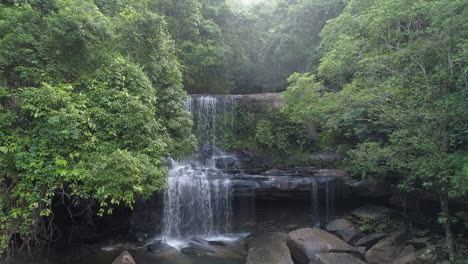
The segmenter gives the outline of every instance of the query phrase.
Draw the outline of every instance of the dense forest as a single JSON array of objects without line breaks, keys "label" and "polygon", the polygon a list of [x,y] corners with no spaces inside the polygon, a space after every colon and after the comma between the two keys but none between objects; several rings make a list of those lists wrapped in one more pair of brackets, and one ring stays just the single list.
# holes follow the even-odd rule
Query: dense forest
[{"label": "dense forest", "polygon": [[[449,202],[454,198],[466,199],[468,184],[468,2],[464,0],[264,0],[247,5],[231,0],[3,0],[0,4],[0,254],[9,254],[18,249],[32,249],[50,241],[54,206],[63,203],[92,208],[98,216],[110,214],[121,204],[131,208],[137,199],[145,199],[163,188],[168,170],[163,164],[167,157],[182,158],[197,150],[197,141],[192,131],[192,120],[184,105],[188,94],[241,94],[282,92],[287,106],[266,115],[259,121],[248,113],[240,113],[239,134],[245,134],[231,148],[257,147],[273,153],[294,152],[333,151],[343,154],[345,158],[340,166],[356,177],[371,179],[390,178],[401,191],[428,191],[437,195],[441,213],[436,218],[445,230],[450,261],[463,258],[463,250],[456,251],[457,238],[450,227],[458,220],[449,209]],[[308,124],[314,124],[318,133],[311,139],[304,135]]]}]

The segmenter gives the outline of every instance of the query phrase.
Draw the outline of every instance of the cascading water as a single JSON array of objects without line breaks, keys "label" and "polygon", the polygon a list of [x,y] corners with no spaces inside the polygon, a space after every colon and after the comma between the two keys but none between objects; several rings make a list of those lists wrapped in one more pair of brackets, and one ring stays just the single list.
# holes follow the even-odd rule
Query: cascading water
[{"label": "cascading water", "polygon": [[196,156],[180,161],[171,160],[169,176],[164,194],[164,204],[162,237],[169,239],[182,239],[194,236],[204,236],[224,234],[229,232],[232,213],[232,194],[229,170],[236,168],[236,158],[220,150],[216,145],[220,144],[234,127],[234,112],[236,100],[234,96],[213,97],[209,96],[193,96],[186,104],[188,109],[194,115],[195,127],[200,145],[200,151]]},{"label": "cascading water", "polygon": [[[322,218],[326,222],[330,221],[335,215],[335,191],[336,185],[340,185],[341,181],[334,177],[313,177],[311,184],[311,198],[313,225],[315,227],[320,227]],[[321,214],[321,204],[325,205]],[[320,185],[322,186],[323,192],[320,189]],[[320,200],[323,199],[323,202]]]}]

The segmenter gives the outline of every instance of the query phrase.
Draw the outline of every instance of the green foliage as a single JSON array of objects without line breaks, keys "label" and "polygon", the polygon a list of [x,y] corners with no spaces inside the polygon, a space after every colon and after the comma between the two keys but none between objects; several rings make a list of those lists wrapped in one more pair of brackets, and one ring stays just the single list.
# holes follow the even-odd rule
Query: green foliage
[{"label": "green foliage", "polygon": [[0,176],[0,230],[0,255],[18,242],[26,249],[45,241],[49,236],[45,218],[52,217],[52,200],[60,196],[75,205],[82,203],[98,204],[96,214],[110,214],[115,206],[122,205],[132,207],[137,197],[146,198],[164,186],[167,169],[161,165],[167,155],[181,156],[195,149],[195,141],[191,131],[191,117],[184,109],[185,93],[182,89],[179,65],[175,56],[174,43],[170,40],[163,17],[144,8],[144,1],[129,3],[120,2],[114,7],[109,3],[100,0],[98,7],[92,0],[58,0],[39,5],[17,2],[13,5],[0,4]]},{"label": "green foliage", "polygon": [[357,220],[357,224],[359,231],[360,231],[367,234],[378,233],[387,233],[392,231],[394,227],[392,222],[391,219],[387,218],[382,219],[378,220],[374,220],[365,218],[360,218]]}]

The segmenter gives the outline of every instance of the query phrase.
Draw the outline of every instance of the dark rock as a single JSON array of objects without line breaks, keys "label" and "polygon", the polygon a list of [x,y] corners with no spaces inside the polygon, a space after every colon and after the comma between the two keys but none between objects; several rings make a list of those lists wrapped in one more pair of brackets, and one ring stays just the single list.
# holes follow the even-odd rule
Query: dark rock
[{"label": "dark rock", "polygon": [[286,244],[286,240],[287,236],[285,233],[277,232],[260,232],[249,235],[246,239],[247,253],[246,264],[294,264],[288,247]]},{"label": "dark rock", "polygon": [[396,211],[393,210],[383,206],[375,205],[371,204],[367,204],[365,205],[360,207],[352,211],[351,214],[358,217],[373,220],[377,220],[389,217],[396,215]]},{"label": "dark rock", "polygon": [[214,253],[214,251],[213,250],[209,250],[200,248],[192,247],[186,247],[181,249],[181,252],[187,255],[202,256],[204,256],[209,255]]},{"label": "dark rock", "polygon": [[430,239],[429,237],[423,237],[419,238],[415,238],[410,240],[406,242],[406,244],[414,246],[416,250],[418,250],[424,248],[429,245]]},{"label": "dark rock", "polygon": [[318,228],[302,228],[289,233],[287,242],[293,258],[301,264],[308,264],[313,259],[315,254],[321,253],[338,252],[342,252],[354,254],[359,256],[360,252],[356,248],[351,246],[334,235]]},{"label": "dark rock", "polygon": [[129,252],[128,251],[124,251],[111,263],[114,264],[136,264],[133,258]]},{"label": "dark rock", "polygon": [[229,245],[226,242],[222,241],[208,241],[209,246],[210,245],[217,246],[225,247]]},{"label": "dark rock", "polygon": [[365,264],[365,262],[347,253],[324,253],[320,254],[316,254],[313,260],[311,260],[310,264]]},{"label": "dark rock", "polygon": [[409,245],[408,245],[404,247],[401,251],[397,258],[401,258],[410,254],[414,253],[416,251],[414,247],[415,246]]},{"label": "dark rock", "polygon": [[329,232],[334,232],[346,229],[355,226],[349,220],[343,219],[337,219],[332,221],[327,224],[325,229]]},{"label": "dark rock", "polygon": [[322,162],[330,163],[342,161],[343,159],[343,155],[337,153],[331,152],[316,152],[311,155],[311,159],[314,160]]},{"label": "dark rock", "polygon": [[359,247],[363,246],[361,247],[369,248],[374,245],[379,241],[385,237],[387,236],[387,234],[381,233],[373,233],[375,234],[371,234],[359,239],[355,244],[355,246]]},{"label": "dark rock", "polygon": [[407,241],[410,237],[410,232],[404,231],[394,233],[381,240],[367,251],[365,255],[365,260],[370,263],[380,263],[378,264],[387,263],[391,263],[399,255],[402,250],[404,246],[405,241]]},{"label": "dark rock", "polygon": [[164,243],[160,240],[158,240],[149,245],[148,245],[147,249],[152,253],[159,256],[166,255],[178,254],[179,252],[177,249],[165,243]]},{"label": "dark rock", "polygon": [[414,195],[410,194],[402,193],[394,193],[389,199],[389,204],[395,207],[405,209],[416,210],[420,209],[420,199]]},{"label": "dark rock", "polygon": [[372,198],[384,197],[392,195],[392,190],[390,182],[381,181],[377,181],[373,182],[366,180],[352,180],[346,182],[345,185],[346,190],[350,192],[350,194],[363,197],[374,197]]},{"label": "dark rock", "polygon": [[415,252],[402,257],[395,260],[392,264],[436,264],[441,262],[447,259],[447,254],[443,247],[439,245],[430,245],[426,247]]},{"label": "dark rock", "polygon": [[349,243],[355,242],[358,239],[363,237],[365,235],[357,229],[355,226],[353,226],[343,230],[338,230],[336,233],[336,235],[346,242]]}]

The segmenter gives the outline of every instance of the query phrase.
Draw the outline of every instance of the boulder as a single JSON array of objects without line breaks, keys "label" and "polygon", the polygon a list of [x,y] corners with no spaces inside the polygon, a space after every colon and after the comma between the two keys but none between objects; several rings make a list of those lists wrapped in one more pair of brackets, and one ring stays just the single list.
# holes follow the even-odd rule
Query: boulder
[{"label": "boulder", "polygon": [[405,243],[408,245],[412,245],[417,250],[424,248],[429,245],[430,239],[429,237],[422,237],[420,238],[415,238],[410,240]]},{"label": "boulder", "polygon": [[353,226],[343,230],[338,230],[336,233],[336,235],[342,239],[344,241],[348,243],[350,243],[354,242],[358,239],[364,236],[365,235],[354,226]]},{"label": "boulder", "polygon": [[370,263],[376,263],[380,264],[387,263],[392,263],[393,260],[395,260],[402,250],[404,246],[405,241],[407,241],[410,237],[410,232],[404,231],[394,233],[381,240],[367,251],[365,255],[365,260]]},{"label": "boulder", "polygon": [[160,256],[165,256],[170,255],[179,254],[179,251],[175,248],[167,244],[162,242],[161,240],[156,240],[158,241],[155,241],[151,244],[147,246],[147,250],[153,254]]},{"label": "boulder", "polygon": [[136,264],[133,258],[129,252],[128,251],[124,251],[111,263],[114,264]]},{"label": "boulder", "polygon": [[394,193],[389,199],[389,204],[395,207],[404,209],[417,210],[420,208],[420,202],[419,198],[414,195],[410,194],[400,193]]},{"label": "boulder", "polygon": [[347,253],[323,253],[321,254],[316,254],[314,259],[312,260],[311,260],[310,264],[365,264],[365,262]]},{"label": "boulder", "polygon": [[181,249],[181,252],[188,255],[193,255],[200,256],[211,255],[215,253],[215,246],[210,245],[209,241],[196,237],[192,237],[188,243],[189,246]]},{"label": "boulder", "polygon": [[347,229],[354,226],[349,220],[343,219],[335,219],[327,224],[325,229],[329,232],[334,232]]},{"label": "boulder", "polygon": [[439,245],[430,245],[426,247],[415,252],[399,258],[395,260],[392,264],[436,264],[441,262],[447,259],[447,254],[443,247]]},{"label": "boulder", "polygon": [[308,264],[313,259],[315,254],[334,252],[341,252],[354,254],[360,256],[359,250],[351,246],[334,235],[318,228],[302,228],[289,233],[287,242],[293,258],[301,264]]},{"label": "boulder", "polygon": [[355,244],[356,247],[365,247],[366,249],[369,248],[374,245],[379,241],[388,235],[384,233],[373,233],[375,234],[371,234],[359,239]]},{"label": "boulder", "polygon": [[352,215],[358,217],[373,220],[377,220],[389,217],[396,215],[396,211],[393,210],[383,206],[375,205],[371,204],[367,204],[365,205],[360,207],[356,209],[351,212]]},{"label": "boulder", "polygon": [[392,191],[391,184],[385,181],[379,181],[357,180],[350,180],[345,183],[345,187],[348,192],[352,195],[363,197],[370,197],[374,198],[385,197],[392,195]]},{"label": "boulder", "polygon": [[249,235],[246,239],[247,253],[246,264],[293,264],[290,252],[286,242],[287,235],[285,233],[277,232],[260,232]]}]

